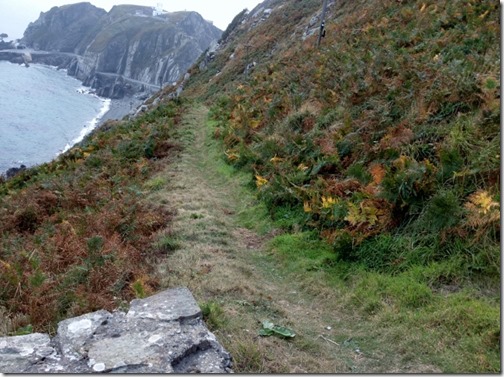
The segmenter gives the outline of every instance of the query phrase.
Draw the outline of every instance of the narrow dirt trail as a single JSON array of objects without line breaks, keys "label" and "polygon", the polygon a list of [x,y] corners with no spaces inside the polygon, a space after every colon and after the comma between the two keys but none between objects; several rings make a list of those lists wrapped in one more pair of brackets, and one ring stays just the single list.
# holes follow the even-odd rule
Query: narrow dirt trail
[{"label": "narrow dirt trail", "polygon": [[[179,247],[163,262],[158,265],[163,287],[188,286],[199,303],[212,308],[211,328],[221,342],[233,356],[235,372],[264,373],[313,373],[390,372],[394,367],[382,364],[380,355],[366,355],[350,339],[359,326],[350,318],[338,317],[337,291],[318,291],[316,296],[309,293],[309,287],[299,285],[294,276],[284,276],[264,247],[267,238],[238,225],[238,213],[254,203],[253,194],[244,194],[243,183],[226,173],[226,166],[218,160],[218,153],[206,127],[208,110],[202,106],[195,106],[185,113],[177,138],[185,145],[180,155],[159,176],[168,182],[165,188],[152,194],[149,199],[177,210],[172,226],[173,235]],[[297,334],[295,338],[287,340],[276,337],[259,337],[258,332],[264,319],[289,328]],[[342,335],[350,340],[342,344],[335,342],[336,334],[340,340]]]}]

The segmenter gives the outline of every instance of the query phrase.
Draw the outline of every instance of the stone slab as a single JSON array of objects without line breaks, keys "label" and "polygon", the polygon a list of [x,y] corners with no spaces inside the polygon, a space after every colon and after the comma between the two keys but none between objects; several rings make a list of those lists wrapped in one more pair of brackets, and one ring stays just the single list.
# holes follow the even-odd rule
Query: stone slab
[{"label": "stone slab", "polygon": [[118,311],[112,313],[102,310],[59,322],[57,334],[52,340],[47,334],[38,333],[26,335],[0,338],[0,372],[7,373],[101,373],[105,372],[120,373],[231,373],[231,357],[207,328],[202,319],[201,311],[188,288],[176,288],[161,292],[148,298],[132,300],[128,313]]}]

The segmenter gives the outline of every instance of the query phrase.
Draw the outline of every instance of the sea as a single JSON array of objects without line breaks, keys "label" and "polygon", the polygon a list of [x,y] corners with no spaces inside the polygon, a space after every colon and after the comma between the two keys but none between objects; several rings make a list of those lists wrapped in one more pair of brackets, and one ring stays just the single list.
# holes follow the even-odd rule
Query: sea
[{"label": "sea", "polygon": [[110,107],[111,100],[99,97],[83,86],[80,81],[67,75],[66,70],[59,70],[54,67],[32,64],[28,67],[0,60],[0,174],[4,174],[9,168],[18,167],[23,164],[28,167],[51,161],[80,141],[99,124],[101,118],[106,114]]}]

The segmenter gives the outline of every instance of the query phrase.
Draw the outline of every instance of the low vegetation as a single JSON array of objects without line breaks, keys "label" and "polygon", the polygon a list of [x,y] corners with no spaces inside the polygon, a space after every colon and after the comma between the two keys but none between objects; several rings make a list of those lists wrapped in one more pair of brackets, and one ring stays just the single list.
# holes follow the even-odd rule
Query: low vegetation
[{"label": "low vegetation", "polygon": [[[122,306],[133,297],[144,297],[162,288],[183,284],[189,287],[199,301],[206,322],[233,356],[235,372],[301,373],[306,372],[428,372],[471,373],[500,372],[500,94],[499,7],[495,2],[475,0],[336,2],[329,8],[322,47],[316,48],[318,24],[311,19],[320,9],[320,1],[272,1],[270,17],[249,18],[243,11],[232,24],[214,58],[202,65],[202,59],[193,66],[181,99],[164,103],[132,121],[108,122],[85,141],[51,163],[25,171],[0,185],[0,332],[12,334],[53,329],[56,320],[92,310]],[[257,336],[265,320],[297,334],[291,338]]]},{"label": "low vegetation", "polygon": [[[500,83],[498,41],[498,6],[489,2],[383,3],[375,2],[358,6],[327,24],[327,35],[322,50],[314,49],[314,37],[278,52],[248,77],[244,78],[213,106],[213,118],[219,122],[215,136],[224,141],[227,159],[234,165],[253,172],[259,195],[276,218],[290,212],[293,225],[315,230],[331,244],[342,261],[358,261],[371,269],[394,273],[419,265],[448,260],[459,266],[462,278],[477,275],[499,279],[500,257]],[[251,33],[250,43],[260,50],[268,39],[283,32],[268,29],[269,23]],[[292,4],[288,10],[271,14],[278,21],[288,13],[296,14]]]},{"label": "low vegetation", "polygon": [[[331,8],[321,49],[316,48],[316,35],[302,39],[312,13],[303,11],[321,6],[312,2],[288,2],[237,42],[225,44],[223,54],[200,74],[196,66],[188,91],[208,101],[211,107],[211,117],[216,123],[213,136],[223,143],[223,157],[236,168],[250,173],[251,183],[275,223],[290,233],[273,240],[272,249],[297,276],[318,276],[310,282],[315,286],[331,282],[351,290],[350,304],[375,325],[394,326],[397,334],[414,326],[423,328],[425,339],[448,341],[444,370],[500,371],[500,200],[500,103],[499,6],[489,1],[421,1],[407,2],[348,2]],[[251,73],[243,70],[252,60],[258,63]],[[215,87],[226,89],[217,95]],[[233,52],[233,60],[225,61]]]},{"label": "low vegetation", "polygon": [[3,333],[12,333],[29,324],[37,331],[54,331],[54,324],[59,320],[102,308],[111,309],[155,291],[159,286],[149,263],[152,259],[166,254],[177,246],[166,234],[157,234],[162,229],[163,233],[173,214],[168,210],[161,210],[142,201],[143,194],[160,188],[164,182],[151,177],[178,146],[170,141],[170,134],[174,132],[178,121],[178,105],[172,102],[132,121],[118,122],[110,121],[80,144],[50,163],[23,172],[14,178],[0,184],[0,208],[2,220],[0,225],[0,306],[5,307],[3,320],[10,325],[3,329]]}]

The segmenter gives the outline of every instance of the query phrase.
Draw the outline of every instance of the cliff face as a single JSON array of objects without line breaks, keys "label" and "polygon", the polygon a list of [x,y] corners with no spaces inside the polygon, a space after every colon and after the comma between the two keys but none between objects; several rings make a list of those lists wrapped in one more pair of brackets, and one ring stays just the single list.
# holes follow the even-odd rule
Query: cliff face
[{"label": "cliff face", "polygon": [[26,45],[38,50],[67,52],[76,53],[83,52],[82,45],[86,38],[96,34],[98,30],[96,27],[107,13],[105,10],[96,7],[89,3],[79,3],[58,7],[54,7],[47,12],[41,12],[39,18],[34,22],[30,23],[24,34],[23,40]]},{"label": "cliff face", "polygon": [[[221,31],[194,12],[184,12],[168,13],[153,17],[153,8],[127,5],[114,6],[108,13],[88,3],[81,3],[53,8],[49,11],[41,14],[38,20],[30,24],[25,32],[23,40],[26,45],[37,50],[55,51],[75,55],[60,67],[68,69],[68,73],[96,89],[99,95],[115,98],[143,90],[153,90],[161,85],[177,81],[212,42],[220,37]],[[45,57],[40,55],[41,63]]]}]

